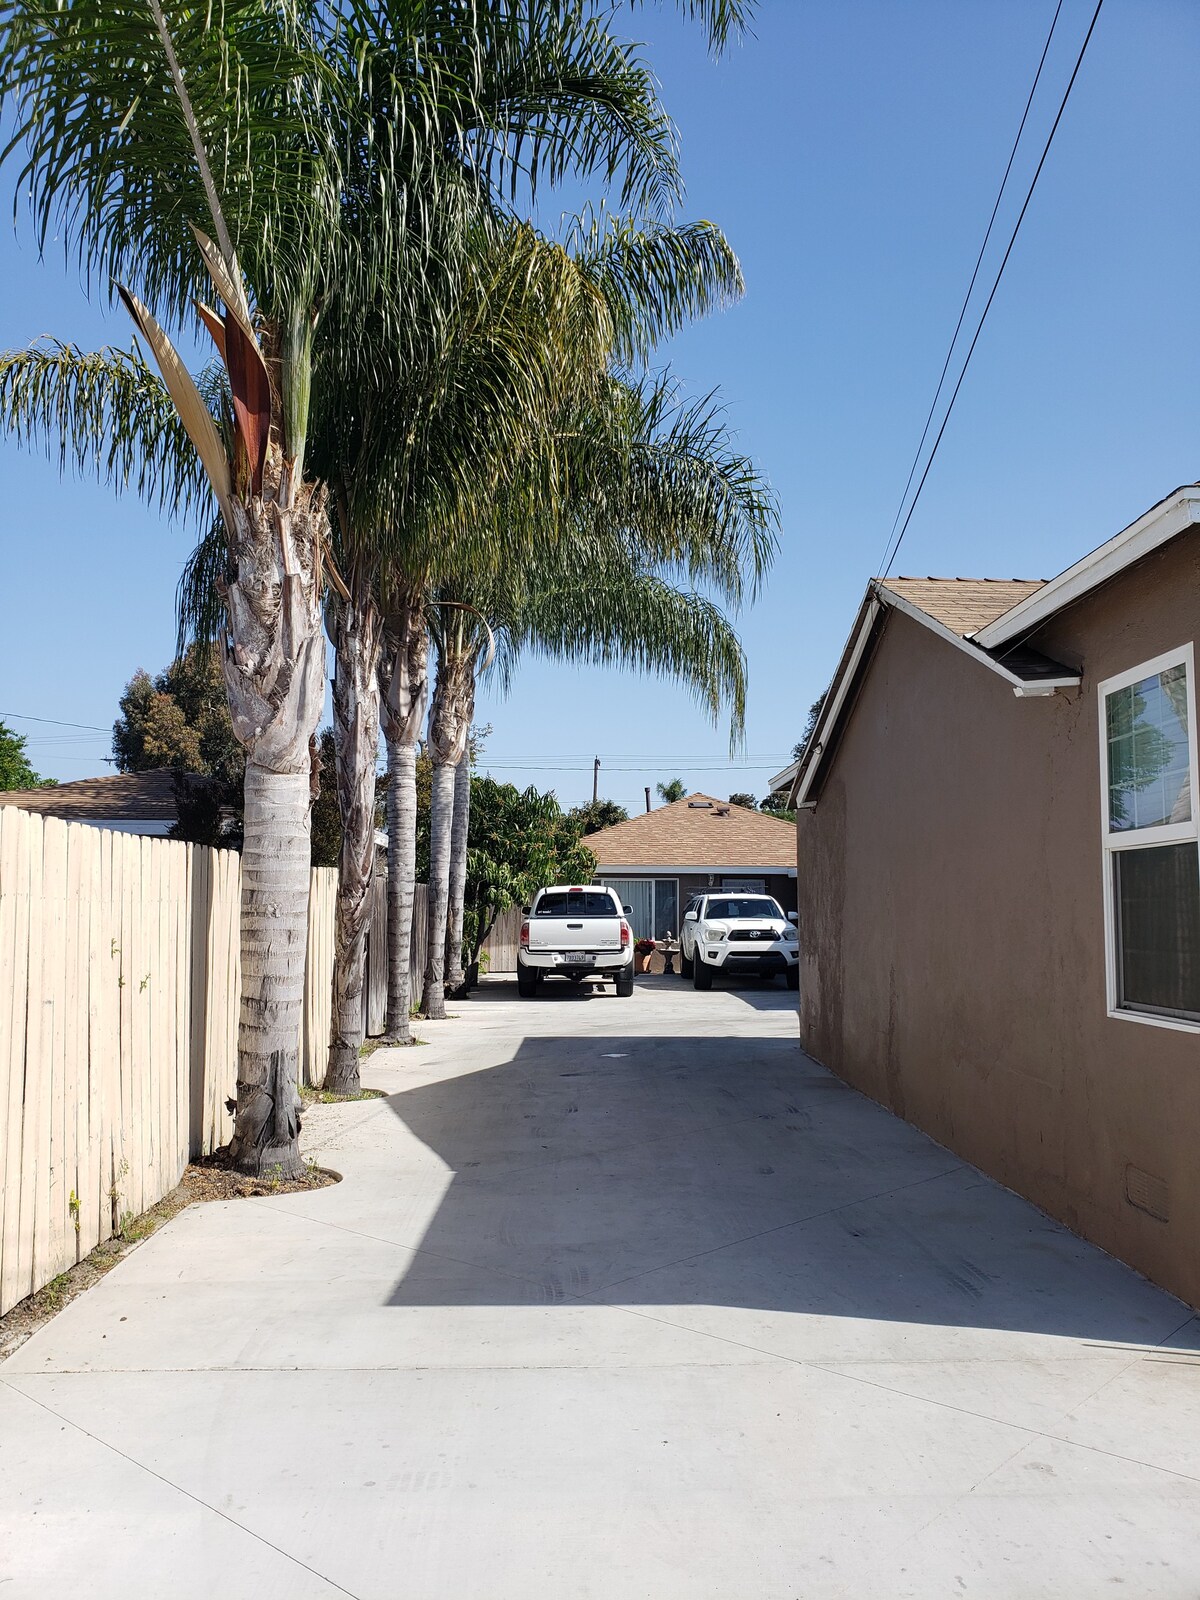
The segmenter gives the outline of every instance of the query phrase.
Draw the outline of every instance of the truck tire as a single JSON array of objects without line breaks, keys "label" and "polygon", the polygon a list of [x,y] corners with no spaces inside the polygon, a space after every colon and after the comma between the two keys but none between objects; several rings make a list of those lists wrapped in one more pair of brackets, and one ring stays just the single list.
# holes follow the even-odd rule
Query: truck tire
[{"label": "truck tire", "polygon": [[785,982],[787,990],[798,991],[799,987],[799,970],[798,966],[788,967],[785,976]]},{"label": "truck tire", "polygon": [[687,979],[692,978],[693,974],[693,959],[686,956],[681,945],[680,952],[680,974],[682,978]]},{"label": "truck tire", "polygon": [[633,970],[633,964],[631,963],[617,970],[615,982],[615,992],[618,997],[631,997],[634,991]]},{"label": "truck tire", "polygon": [[693,972],[693,987],[699,991],[709,991],[712,987],[712,973],[703,966],[702,962],[695,962]]},{"label": "truck tire", "polygon": [[518,995],[522,998],[533,998],[536,991],[536,976],[534,972],[518,963],[517,974]]}]

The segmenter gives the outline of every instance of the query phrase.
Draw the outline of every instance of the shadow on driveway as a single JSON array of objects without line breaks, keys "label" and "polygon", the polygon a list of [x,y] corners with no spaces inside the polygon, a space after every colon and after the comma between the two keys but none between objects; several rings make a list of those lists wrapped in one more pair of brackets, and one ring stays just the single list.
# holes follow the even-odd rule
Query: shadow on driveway
[{"label": "shadow on driveway", "polygon": [[[390,1096],[391,1109],[455,1174],[410,1266],[390,1298],[392,1306],[543,1304],[583,1297],[640,1307],[742,1307],[819,1317],[1033,1332],[1139,1345],[1160,1340],[1175,1302],[816,1065],[788,1038],[621,1034],[619,1006],[610,1032],[525,1038],[511,1061]],[[549,985],[534,1009],[586,1003],[577,989]],[[789,1008],[791,994],[762,989],[767,1009]],[[446,1259],[480,1270],[447,1279]],[[1194,1322],[1181,1347],[1198,1349]],[[492,1000],[490,985],[471,1006]]]}]

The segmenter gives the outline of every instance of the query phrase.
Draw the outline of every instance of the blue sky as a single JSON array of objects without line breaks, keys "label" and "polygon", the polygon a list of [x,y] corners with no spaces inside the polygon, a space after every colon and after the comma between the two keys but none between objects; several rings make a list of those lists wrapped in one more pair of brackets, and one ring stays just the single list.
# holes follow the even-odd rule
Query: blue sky
[{"label": "blue sky", "polygon": [[[739,623],[751,666],[745,766],[729,767],[728,728],[714,729],[679,689],[649,679],[528,660],[505,699],[485,688],[478,715],[494,725],[483,764],[500,778],[555,789],[566,804],[590,797],[592,755],[602,756],[601,792],[636,808],[644,786],[675,776],[716,795],[765,791],[830,673],[866,581],[877,568],[1054,6],[1049,0],[763,0],[754,34],[715,63],[671,6],[629,13],[629,33],[643,40],[681,134],[688,214],[718,221],[740,255],[749,288],[742,304],[680,335],[665,354],[692,393],[720,388],[741,444],[763,467],[781,499],[785,539],[765,596]],[[895,570],[932,575],[1052,576],[1179,484],[1197,479],[1200,212],[1195,203],[1200,137],[1193,106],[1200,14],[1192,0],[1107,0],[1088,55]],[[173,652],[173,595],[188,535],[90,482],[62,481],[53,466],[0,440],[5,516],[5,622],[0,634],[0,711],[110,726],[122,686],[138,665],[157,671]],[[124,316],[90,302],[59,258],[39,264],[25,227],[0,229],[0,342],[12,347],[46,331],[90,345],[129,339]],[[1067,0],[1013,186],[1018,206],[1093,9],[1093,0]],[[64,780],[106,770],[107,737],[17,721],[39,770]]]}]

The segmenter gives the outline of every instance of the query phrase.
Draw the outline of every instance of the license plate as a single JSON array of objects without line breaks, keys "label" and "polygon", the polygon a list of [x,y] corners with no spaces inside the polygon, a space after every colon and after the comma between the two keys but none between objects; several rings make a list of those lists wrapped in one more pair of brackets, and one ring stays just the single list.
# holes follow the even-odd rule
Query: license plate
[{"label": "license plate", "polygon": [[566,953],[563,958],[565,964],[584,964],[590,960],[590,955],[581,952],[579,953]]}]

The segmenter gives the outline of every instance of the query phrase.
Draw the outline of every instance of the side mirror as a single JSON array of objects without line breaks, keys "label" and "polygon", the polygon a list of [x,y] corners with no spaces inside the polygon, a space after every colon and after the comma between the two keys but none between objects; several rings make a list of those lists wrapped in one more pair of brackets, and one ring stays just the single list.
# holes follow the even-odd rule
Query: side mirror
[{"label": "side mirror", "polygon": [[794,924],[798,924],[798,913],[794,912],[786,913],[788,921]]},{"label": "side mirror", "polygon": [[530,915],[531,909],[530,905],[526,905],[522,907],[522,914],[526,916]]},{"label": "side mirror", "polygon": [[694,910],[690,910],[685,913],[684,921],[697,921],[697,914]]},{"label": "side mirror", "polygon": [[622,913],[626,916],[632,916],[632,909],[631,905],[622,905]]}]

